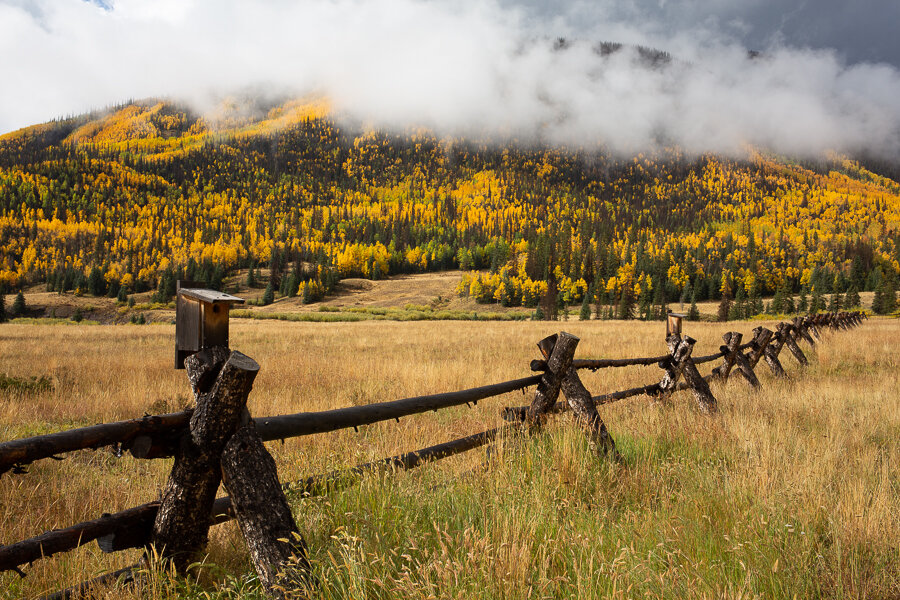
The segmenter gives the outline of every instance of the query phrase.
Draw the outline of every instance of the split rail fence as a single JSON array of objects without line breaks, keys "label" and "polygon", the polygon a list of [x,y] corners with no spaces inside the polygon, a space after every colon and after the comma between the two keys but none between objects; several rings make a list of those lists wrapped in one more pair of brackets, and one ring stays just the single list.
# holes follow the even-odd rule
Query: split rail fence
[{"label": "split rail fence", "polygon": [[[0,473],[25,474],[27,465],[42,459],[59,459],[61,453],[112,446],[139,459],[175,458],[162,499],[0,547],[0,570],[14,570],[24,577],[21,566],[96,541],[104,553],[139,548],[170,562],[181,573],[204,551],[210,526],[236,518],[263,586],[272,597],[283,597],[285,589],[302,589],[310,584],[306,545],[291,515],[284,489],[316,495],[353,481],[355,475],[374,470],[407,470],[489,444],[503,435],[538,431],[550,415],[571,410],[597,453],[619,458],[614,442],[596,407],[642,394],[664,401],[677,391],[690,389],[702,413],[716,413],[717,401],[708,385],[713,381],[726,381],[735,372],[753,388],[762,386],[753,370],[763,359],[776,377],[788,377],[779,357],[784,346],[801,366],[809,364],[799,342],[815,346],[824,329],[845,330],[860,325],[867,315],[857,311],[801,317],[778,324],[775,331],[757,326],[747,343],[740,332],[727,332],[718,353],[697,357],[692,354],[696,340],[676,333],[666,337],[667,353],[657,357],[612,359],[573,359],[579,338],[562,331],[537,343],[543,359],[531,361],[530,369],[537,375],[470,389],[332,410],[252,419],[245,405],[259,366],[252,358],[220,346],[200,351],[184,361],[197,405],[192,410],[100,425],[0,443]],[[280,483],[274,462],[262,442],[351,428],[466,404],[530,387],[537,386],[531,405],[501,409],[506,425],[415,451],[297,481]],[[577,371],[656,364],[664,371],[661,380],[640,387],[592,396],[580,379]],[[69,598],[88,592],[94,585],[133,575],[140,563],[46,597]],[[699,374],[698,365],[722,360],[706,377]],[[214,497],[221,482],[230,496]],[[566,402],[557,401],[561,391]]]}]

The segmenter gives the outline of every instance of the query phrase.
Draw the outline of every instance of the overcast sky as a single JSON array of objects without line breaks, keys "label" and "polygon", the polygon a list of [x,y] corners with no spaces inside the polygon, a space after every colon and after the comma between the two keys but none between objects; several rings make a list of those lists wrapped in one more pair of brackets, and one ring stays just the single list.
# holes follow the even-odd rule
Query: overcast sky
[{"label": "overcast sky", "polygon": [[[339,112],[381,127],[431,127],[442,134],[535,138],[557,144],[599,144],[628,154],[675,143],[690,152],[744,153],[750,144],[789,154],[818,155],[827,150],[852,151],[864,148],[894,155],[900,150],[900,55],[895,29],[900,21],[900,0],[592,0],[303,0],[0,0],[0,132],[137,98],[168,96],[192,102],[200,110],[208,110],[216,98],[236,90],[328,95]],[[666,69],[648,69],[630,50],[604,58],[592,50],[598,40],[639,44],[669,51],[676,60]],[[551,41],[560,36],[573,41],[565,51],[555,51]],[[762,52],[761,59],[748,59],[748,49]]]},{"label": "overcast sky", "polygon": [[645,34],[648,41],[667,38],[678,32],[702,29],[739,42],[749,49],[760,51],[784,45],[820,49],[833,49],[847,62],[888,62],[900,68],[900,1],[895,0],[560,0],[503,0],[507,5],[525,7],[537,18],[549,18],[561,28],[570,27],[574,33],[587,35],[624,23]]}]

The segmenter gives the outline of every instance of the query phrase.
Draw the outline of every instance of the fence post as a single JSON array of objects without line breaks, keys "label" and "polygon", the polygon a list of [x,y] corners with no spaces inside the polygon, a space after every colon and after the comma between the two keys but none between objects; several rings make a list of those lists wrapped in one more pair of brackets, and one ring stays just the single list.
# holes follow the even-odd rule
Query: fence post
[{"label": "fence post", "polygon": [[534,398],[526,413],[526,420],[529,428],[533,431],[538,430],[543,424],[546,419],[546,415],[556,402],[560,391],[563,377],[572,363],[576,346],[579,340],[572,335],[561,340],[559,335],[555,334],[541,340],[538,344],[539,349],[546,361],[546,368],[537,387]]},{"label": "fence post", "polygon": [[231,498],[235,515],[263,587],[275,598],[289,598],[305,597],[308,589],[310,566],[307,556],[307,547],[297,527],[278,477],[275,461],[266,449],[248,412],[244,411],[241,427],[230,437],[221,455],[223,483]]},{"label": "fence post", "polygon": [[[683,374],[687,383],[688,383],[701,411],[708,414],[716,413],[718,409],[716,400],[711,391],[708,383],[704,377],[700,374],[689,353],[684,360]],[[692,348],[696,341],[688,336],[684,336],[681,343],[688,343]],[[678,334],[672,334],[679,337]]]},{"label": "fence post", "polygon": [[814,318],[810,316],[805,316],[807,317],[803,317],[803,322],[807,330],[811,331],[816,340],[821,339],[821,335],[817,327],[816,322]]},{"label": "fence post", "polygon": [[691,388],[701,410],[707,413],[713,413],[717,411],[717,403],[706,381],[700,374],[696,366],[691,359],[691,355],[696,339],[674,333],[665,338],[669,349],[669,357],[660,363],[660,367],[664,369],[665,373],[659,385],[659,394],[666,399],[676,389],[677,379],[683,374],[687,385]]},{"label": "fence post", "polygon": [[722,381],[727,381],[731,370],[740,351],[739,347],[742,340],[742,334],[738,332],[728,332],[723,335],[723,340],[726,345],[720,347],[720,351],[725,353],[722,365],[713,369],[713,377]]},{"label": "fence post", "polygon": [[178,572],[184,572],[205,546],[211,521],[210,515],[221,478],[220,454],[225,444],[238,425],[238,421],[259,368],[257,363],[243,354],[220,346],[204,350],[187,358],[185,362],[189,379],[195,394],[197,406],[190,420],[190,431],[182,436],[154,524],[151,543],[162,558],[171,559]]},{"label": "fence post", "polygon": [[754,351],[748,359],[744,353],[739,350],[735,353],[735,362],[741,375],[750,386],[756,389],[762,387],[753,369],[759,359],[758,355],[758,348],[769,342],[769,338],[763,334],[763,339],[758,335],[754,336],[751,347]]},{"label": "fence post", "polygon": [[805,366],[809,365],[808,360],[800,348],[795,339],[793,333],[793,325],[786,323],[780,323],[778,327],[779,331],[784,331],[785,342],[788,348],[800,365]]},{"label": "fence post", "polygon": [[667,401],[669,397],[676,389],[678,379],[681,377],[685,364],[686,359],[689,357],[692,351],[693,345],[688,343],[673,335],[669,335],[666,339],[667,346],[669,351],[669,356],[664,360],[659,363],[660,368],[664,369],[664,374],[658,386],[658,391],[655,395],[659,400]]},{"label": "fence post", "polygon": [[816,342],[813,338],[809,333],[806,326],[804,319],[800,317],[793,318],[793,326],[796,332],[806,341],[812,346],[816,346]]},{"label": "fence post", "polygon": [[561,332],[539,341],[538,346],[547,363],[547,367],[538,386],[534,399],[526,414],[528,425],[532,431],[541,427],[546,417],[562,390],[578,422],[585,430],[596,452],[602,454],[610,453],[618,458],[613,438],[609,434],[600,416],[590,393],[584,386],[572,364],[574,353],[580,338],[565,332]]},{"label": "fence post", "polygon": [[764,351],[764,355],[766,362],[769,366],[774,376],[778,378],[786,378],[787,374],[779,360],[778,356],[786,340],[782,330],[780,328],[773,336],[775,343],[767,345]]}]

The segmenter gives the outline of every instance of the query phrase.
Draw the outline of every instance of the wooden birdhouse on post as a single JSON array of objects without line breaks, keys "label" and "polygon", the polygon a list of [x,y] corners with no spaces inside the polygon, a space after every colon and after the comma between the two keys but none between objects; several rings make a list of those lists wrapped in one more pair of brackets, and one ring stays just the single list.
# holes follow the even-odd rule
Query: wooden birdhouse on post
[{"label": "wooden birdhouse on post", "polygon": [[205,348],[229,345],[229,312],[232,304],[244,304],[244,299],[214,290],[204,288],[194,282],[177,281],[176,315],[176,340],[175,369],[184,369],[184,359]]},{"label": "wooden birdhouse on post", "polygon": [[681,335],[682,331],[682,321],[685,316],[684,314],[669,312],[667,314],[667,326],[666,335],[667,337],[673,334]]}]

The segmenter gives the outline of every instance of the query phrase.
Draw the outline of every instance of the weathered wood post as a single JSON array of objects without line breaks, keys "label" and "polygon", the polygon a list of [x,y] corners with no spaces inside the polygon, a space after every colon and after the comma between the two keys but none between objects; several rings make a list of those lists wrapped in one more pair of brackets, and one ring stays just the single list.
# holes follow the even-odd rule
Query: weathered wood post
[{"label": "weathered wood post", "polygon": [[762,326],[759,326],[753,329],[754,336],[750,351],[747,357],[748,364],[750,369],[755,369],[758,363],[763,356],[767,347],[768,347],[774,336],[774,332]]},{"label": "weathered wood post", "polygon": [[[689,353],[684,359],[683,374],[702,412],[709,414],[716,413],[718,409],[716,399],[713,395],[706,379],[700,374]],[[692,347],[697,341],[688,336],[684,336],[681,340],[682,344],[687,343]],[[677,333],[672,335],[675,336],[681,337]]]},{"label": "weathered wood post", "polygon": [[171,561],[177,571],[184,573],[199,556],[207,542],[216,492],[222,481],[231,497],[232,506],[261,582],[271,597],[284,599],[286,592],[305,595],[310,567],[303,539],[300,535],[278,479],[275,463],[265,448],[246,407],[247,398],[260,367],[252,358],[222,346],[215,346],[186,357],[184,363],[196,400],[196,407],[191,416],[189,431],[182,436],[175,454],[175,461],[153,525],[151,544],[161,558]]},{"label": "weathered wood post", "polygon": [[559,335],[555,334],[538,342],[538,347],[546,361],[546,368],[537,387],[534,398],[526,414],[526,423],[531,431],[539,430],[546,420],[548,412],[556,402],[560,391],[563,377],[571,365],[578,342],[577,338],[566,338],[559,343]]},{"label": "weathered wood post", "polygon": [[794,330],[798,333],[800,337],[807,342],[812,346],[816,346],[816,342],[810,334],[807,329],[804,318],[799,317],[793,318],[793,324]]},{"label": "weathered wood post", "polygon": [[696,340],[687,336],[682,337],[680,334],[674,333],[667,336],[666,342],[669,350],[669,357],[665,360],[660,362],[659,366],[664,369],[665,373],[658,386],[658,392],[653,396],[665,400],[676,390],[678,378],[683,375],[702,411],[708,413],[713,413],[717,411],[717,402],[711,391],[707,382],[700,374],[691,358],[691,354]]},{"label": "weathered wood post", "polygon": [[786,323],[780,323],[778,327],[779,331],[783,331],[785,338],[785,343],[792,354],[801,366],[806,366],[809,364],[808,360],[800,348],[795,339],[793,333],[793,325]]},{"label": "weathered wood post", "polygon": [[740,346],[742,339],[742,334],[738,332],[726,332],[723,336],[726,345],[720,346],[720,352],[724,353],[723,362],[720,366],[713,368],[712,373],[714,378],[726,382],[735,363],[736,356],[740,351]]},{"label": "weathered wood post", "polygon": [[232,352],[220,346],[201,351],[186,358],[185,363],[196,400],[196,408],[191,418],[189,432],[182,436],[154,524],[151,543],[160,557],[171,560],[178,572],[184,572],[206,545],[212,507],[221,478],[220,455],[226,443],[236,429],[251,387],[259,369],[258,363],[238,352]]},{"label": "weathered wood post", "polygon": [[805,316],[807,317],[803,317],[803,322],[807,330],[811,331],[813,335],[817,340],[821,339],[821,335],[816,325],[816,322],[814,318],[810,316]]},{"label": "weathered wood post", "polygon": [[773,336],[771,331],[769,331],[770,335],[774,342],[767,345],[764,351],[764,357],[774,376],[778,378],[786,378],[787,374],[779,360],[778,356],[786,340],[782,330],[780,328]]},{"label": "weathered wood post", "polygon": [[275,461],[266,449],[248,412],[244,411],[242,424],[225,445],[222,455],[223,483],[232,500],[234,513],[249,550],[251,558],[263,586],[272,597],[280,599],[306,597],[309,590],[310,564],[307,557],[307,547],[296,525],[278,477]]},{"label": "weathered wood post", "polygon": [[670,355],[664,360],[659,362],[658,366],[664,370],[664,374],[655,391],[651,396],[660,402],[667,403],[672,394],[676,391],[677,383],[683,372],[686,358],[691,354],[693,347],[691,344],[683,343],[681,339],[673,336],[667,336],[667,347]]},{"label": "weathered wood post", "polygon": [[614,442],[600,416],[589,392],[584,386],[572,364],[575,350],[580,340],[575,336],[565,332],[561,332],[538,342],[538,347],[547,362],[547,367],[526,415],[526,420],[530,429],[534,431],[542,426],[548,412],[556,401],[561,389],[575,415],[576,420],[585,430],[595,451],[599,454],[611,454],[618,457]]},{"label": "weathered wood post", "polygon": [[736,364],[740,373],[748,384],[756,390],[762,387],[755,373],[754,369],[760,355],[768,343],[771,336],[771,331],[760,327],[754,330],[754,337],[751,341],[751,346],[749,356],[739,351],[736,356]]}]

